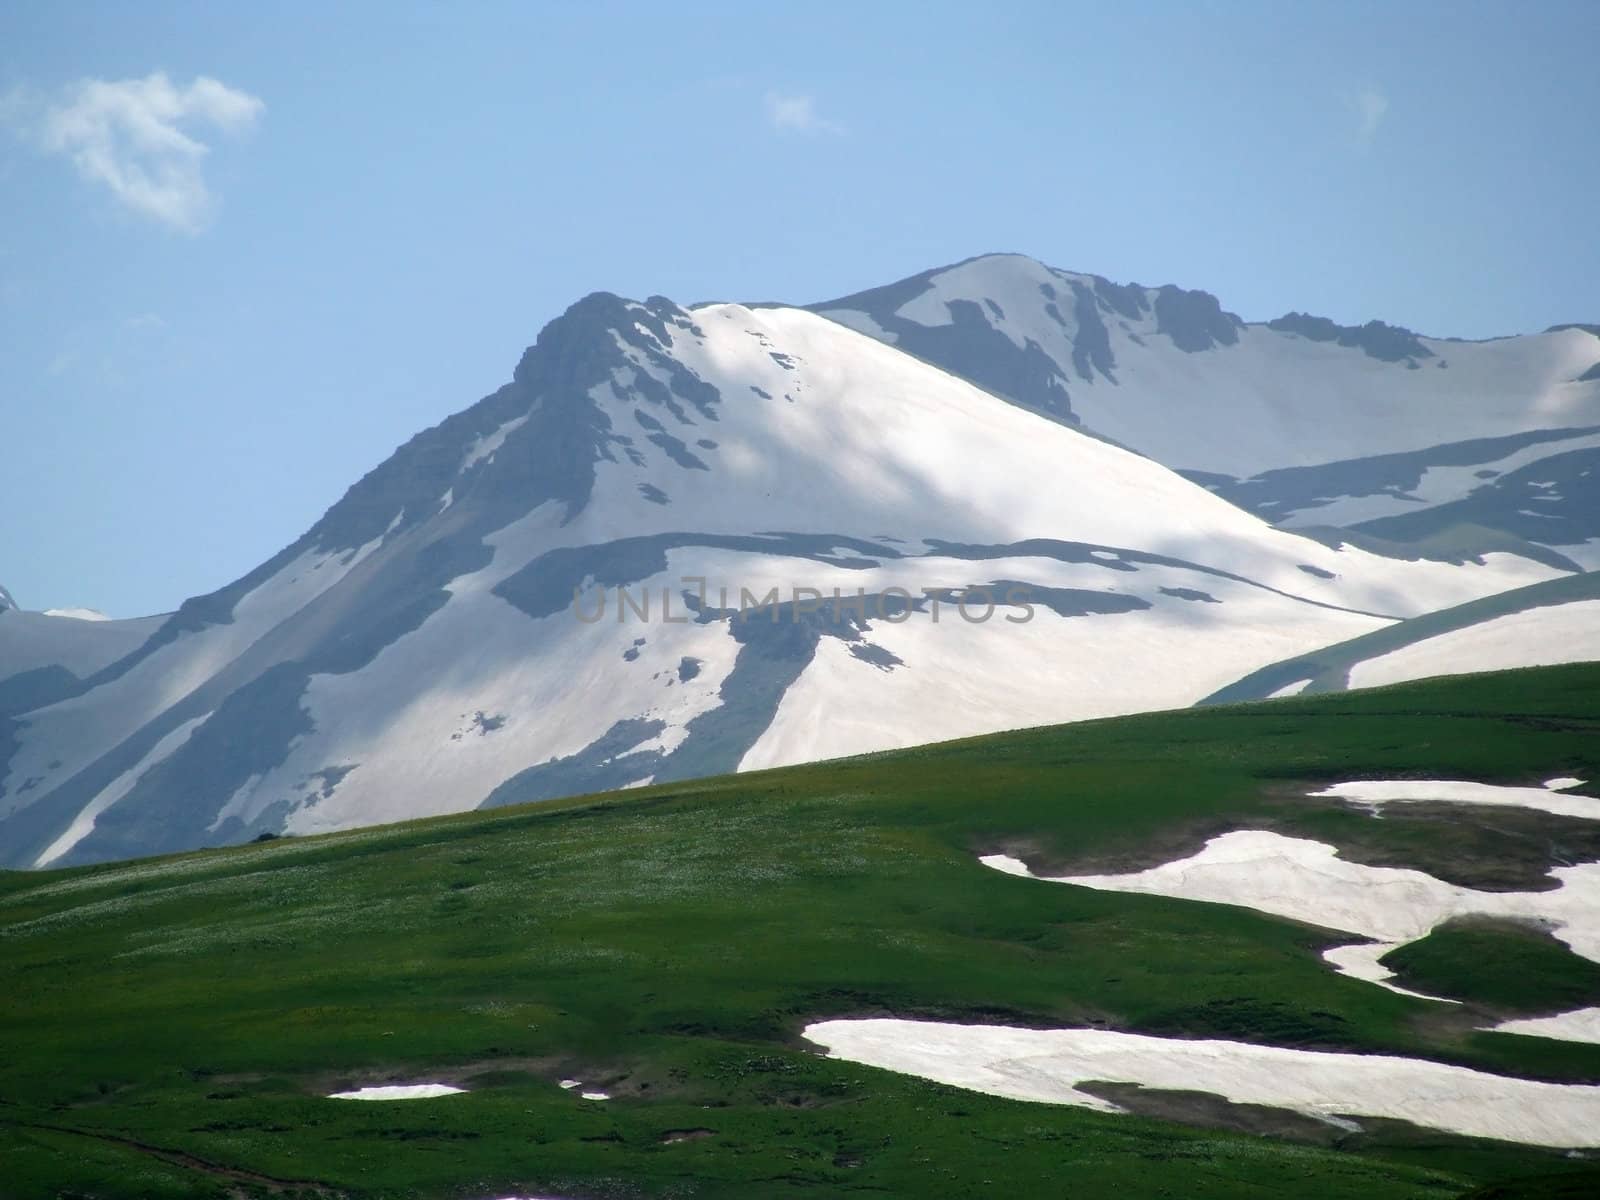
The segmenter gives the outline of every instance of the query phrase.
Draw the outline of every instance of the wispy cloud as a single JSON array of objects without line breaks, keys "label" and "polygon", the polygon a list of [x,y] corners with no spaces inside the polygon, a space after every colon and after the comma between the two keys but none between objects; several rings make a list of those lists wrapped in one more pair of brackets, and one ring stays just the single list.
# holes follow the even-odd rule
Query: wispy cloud
[{"label": "wispy cloud", "polygon": [[[113,81],[93,79],[78,82],[58,101],[26,105],[29,112],[22,125],[44,150],[67,157],[84,179],[107,188],[120,203],[137,214],[187,234],[203,229],[212,215],[215,203],[202,169],[210,147],[202,138],[203,131],[232,136],[248,131],[265,107],[259,98],[203,75],[181,88],[159,71],[140,79]],[[11,124],[17,125],[22,106],[14,95],[5,107]]]},{"label": "wispy cloud", "polygon": [[1372,142],[1390,107],[1389,97],[1376,85],[1366,85],[1347,98],[1347,104],[1357,119],[1356,139],[1360,144],[1367,145]]},{"label": "wispy cloud", "polygon": [[767,113],[770,124],[778,131],[810,135],[823,134],[841,135],[845,132],[843,127],[834,121],[823,118],[817,111],[815,101],[811,95],[768,92],[765,98]]}]

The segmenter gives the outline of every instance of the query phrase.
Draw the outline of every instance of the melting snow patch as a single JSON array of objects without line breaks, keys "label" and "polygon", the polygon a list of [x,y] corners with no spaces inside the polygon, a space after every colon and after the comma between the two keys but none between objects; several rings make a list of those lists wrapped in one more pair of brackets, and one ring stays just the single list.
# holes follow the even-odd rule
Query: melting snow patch
[{"label": "melting snow patch", "polygon": [[431,1098],[464,1093],[465,1089],[438,1083],[423,1084],[371,1086],[349,1091],[330,1094],[329,1098],[352,1100],[382,1101]]},{"label": "melting snow patch", "polygon": [[1022,860],[1009,855],[997,854],[995,855],[981,856],[979,861],[984,865],[1007,874],[1028,878],[1047,878],[1045,877],[1036,877]]},{"label": "melting snow patch", "polygon": [[1397,944],[1385,942],[1361,942],[1327,949],[1321,957],[1340,973],[1378,985],[1399,994],[1442,1003],[1461,1003],[1454,999],[1434,996],[1404,988],[1390,982],[1397,974],[1378,961],[1394,950]]},{"label": "melting snow patch", "polygon": [[[1134,892],[1241,906],[1312,925],[1357,934],[1379,945],[1334,947],[1323,956],[1339,972],[1396,990],[1377,960],[1402,944],[1424,937],[1444,921],[1475,915],[1550,923],[1553,935],[1581,956],[1600,962],[1600,862],[1551,870],[1559,886],[1549,891],[1520,893],[1478,891],[1450,884],[1418,870],[1368,866],[1341,859],[1333,846],[1265,831],[1237,831],[1213,838],[1195,855],[1140,872],[1118,875],[1065,876],[1047,880],[1109,891]],[[1032,876],[1025,864],[1008,856],[986,856],[983,864],[1010,874]]]},{"label": "melting snow patch", "polygon": [[1433,1062],[1399,1057],[1300,1050],[1216,1040],[1171,1039],[1091,1029],[1038,1030],[880,1018],[824,1021],[807,1027],[805,1037],[823,1046],[830,1056],[1012,1099],[1062,1103],[1111,1112],[1123,1111],[1111,1103],[1076,1089],[1079,1083],[1111,1080],[1159,1089],[1208,1092],[1238,1103],[1279,1107],[1324,1120],[1360,1116],[1400,1120],[1464,1135],[1553,1147],[1600,1147],[1600,1086],[1546,1083],[1494,1075]]},{"label": "melting snow patch", "polygon": [[1492,1027],[1492,1031],[1570,1041],[1600,1043],[1600,1007],[1591,1007],[1551,1016],[1509,1020]]},{"label": "melting snow patch", "polygon": [[1375,780],[1340,783],[1310,794],[1317,797],[1338,797],[1369,808],[1385,804],[1428,801],[1493,806],[1505,806],[1535,809],[1557,815],[1600,821],[1600,799],[1555,794],[1584,782],[1573,777],[1548,780],[1542,787],[1522,787],[1487,784],[1469,781],[1431,780]]}]

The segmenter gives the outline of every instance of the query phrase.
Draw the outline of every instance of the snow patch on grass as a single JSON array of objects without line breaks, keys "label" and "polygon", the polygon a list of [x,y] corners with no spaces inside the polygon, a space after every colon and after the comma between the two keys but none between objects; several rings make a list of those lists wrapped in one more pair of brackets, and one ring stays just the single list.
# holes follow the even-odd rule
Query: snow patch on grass
[{"label": "snow patch on grass", "polygon": [[[1549,873],[1560,886],[1545,892],[1485,892],[1450,884],[1418,870],[1369,866],[1343,860],[1334,846],[1266,831],[1235,831],[1211,839],[1197,854],[1144,871],[1117,875],[1062,876],[1046,880],[1108,891],[1133,892],[1239,906],[1319,927],[1357,934],[1377,945],[1335,947],[1323,956],[1338,972],[1394,989],[1378,960],[1401,945],[1425,937],[1443,922],[1473,915],[1546,923],[1555,937],[1584,958],[1600,962],[1600,863],[1556,868]],[[1008,856],[986,856],[979,861],[1005,873],[1034,877],[1023,862]]]},{"label": "snow patch on grass", "polygon": [[1039,1030],[881,1018],[825,1021],[808,1026],[803,1034],[834,1057],[1011,1099],[1062,1103],[1114,1113],[1123,1109],[1077,1088],[1088,1081],[1114,1081],[1161,1089],[1209,1092],[1236,1103],[1284,1108],[1323,1120],[1360,1116],[1400,1120],[1464,1135],[1553,1147],[1600,1147],[1600,1086],[1535,1082],[1404,1057],[1299,1050],[1217,1040],[1172,1039],[1094,1029]]},{"label": "snow patch on grass", "polygon": [[1455,999],[1433,996],[1401,987],[1390,982],[1397,974],[1378,961],[1396,948],[1396,944],[1381,942],[1362,942],[1332,948],[1324,952],[1322,957],[1340,973],[1375,984],[1398,994],[1443,1003],[1461,1003]]},{"label": "snow patch on grass", "polygon": [[350,1091],[331,1093],[328,1098],[350,1100],[385,1101],[432,1098],[456,1094],[464,1094],[465,1089],[439,1083],[369,1086]]},{"label": "snow patch on grass", "polygon": [[1590,1007],[1556,1015],[1508,1020],[1492,1027],[1492,1031],[1570,1041],[1600,1043],[1600,1007]]},{"label": "snow patch on grass", "polygon": [[1600,820],[1600,800],[1582,796],[1566,796],[1558,793],[1584,783],[1580,779],[1565,777],[1547,781],[1542,787],[1520,787],[1451,780],[1367,780],[1338,783],[1310,794],[1316,797],[1337,797],[1369,808],[1391,803],[1441,802],[1491,806],[1522,807],[1580,819]]}]

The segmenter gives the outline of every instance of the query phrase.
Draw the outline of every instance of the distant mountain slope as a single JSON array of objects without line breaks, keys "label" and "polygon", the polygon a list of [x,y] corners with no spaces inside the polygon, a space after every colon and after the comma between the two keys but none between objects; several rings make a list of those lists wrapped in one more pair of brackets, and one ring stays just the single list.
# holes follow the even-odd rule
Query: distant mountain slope
[{"label": "distant mountain slope", "polygon": [[1387,684],[1426,677],[1600,660],[1600,573],[1588,573],[1546,581],[1424,615],[1260,669],[1204,698],[1203,704],[1228,703],[1279,696]]},{"label": "distant mountain slope", "polygon": [[0,715],[36,708],[79,690],[82,680],[137,649],[164,623],[164,616],[112,621],[0,607]]},{"label": "distant mountain slope", "polygon": [[1205,292],[1115,284],[1101,277],[1057,270],[1018,255],[988,255],[810,308],[1041,412],[1077,424],[1158,460],[1276,524],[1357,527],[1391,538],[1413,538],[1465,523],[1512,532],[1588,563],[1600,563],[1600,341],[1593,326],[1565,325],[1541,334],[1471,342],[1426,337],[1376,321],[1354,328],[1296,312],[1262,324],[1245,324]]},{"label": "distant mountain slope", "polygon": [[[1457,562],[1397,559],[1279,531],[1158,464],[1002,400],[915,357],[804,310],[638,303],[596,293],[547,326],[504,388],[410,441],[353,487],[306,535],[237,582],[186,602],[136,649],[17,708],[0,729],[0,862],[21,866],[101,859],[243,840],[265,832],[307,832],[892,747],[983,731],[1192,703],[1254,668],[1424,612],[1561,574],[1561,567],[1502,552]],[[1169,327],[1194,335],[1183,300],[1161,302]]]}]

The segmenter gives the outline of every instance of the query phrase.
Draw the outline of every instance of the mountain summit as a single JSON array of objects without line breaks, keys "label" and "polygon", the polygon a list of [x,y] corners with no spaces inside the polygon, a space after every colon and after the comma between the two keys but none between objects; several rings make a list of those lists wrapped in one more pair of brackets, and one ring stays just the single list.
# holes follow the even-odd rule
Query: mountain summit
[{"label": "mountain summit", "polygon": [[1297,312],[1263,323],[1244,323],[1204,292],[1114,284],[1097,276],[1060,271],[1019,255],[988,255],[811,308],[1042,413],[1071,422],[1148,455],[1273,523],[1299,528],[1332,526],[1413,543],[1450,534],[1451,549],[1475,552],[1522,542],[1548,547],[1548,560],[1600,566],[1600,369],[1600,327],[1568,324],[1539,334],[1477,342],[1427,337],[1376,320],[1354,327]]}]

